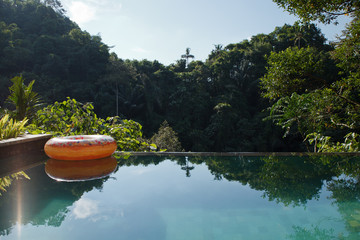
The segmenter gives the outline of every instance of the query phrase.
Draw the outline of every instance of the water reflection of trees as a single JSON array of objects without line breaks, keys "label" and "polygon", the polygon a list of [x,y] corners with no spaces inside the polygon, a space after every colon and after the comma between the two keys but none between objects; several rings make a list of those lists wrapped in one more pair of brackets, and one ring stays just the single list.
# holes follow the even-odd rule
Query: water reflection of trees
[{"label": "water reflection of trees", "polygon": [[342,236],[342,239],[360,239],[360,180],[360,163],[359,158],[351,158],[346,161],[344,160],[339,161],[336,166],[337,168],[337,177],[331,181],[327,183],[327,187],[331,194],[329,197],[336,206],[344,221],[346,229],[348,230],[348,236]]},{"label": "water reflection of trees", "polygon": [[264,164],[261,168],[260,173],[261,184],[257,189],[265,191],[264,196],[268,198],[271,201],[275,200],[275,201],[280,202],[286,205],[305,205],[310,200],[319,198],[319,193],[323,186],[323,182],[331,180],[334,175],[333,169],[330,166],[315,158],[295,157],[289,158],[270,157],[266,158],[263,158]]},{"label": "water reflection of trees", "polygon": [[212,159],[206,160],[206,163],[216,179],[224,178],[231,181],[238,181],[243,184],[247,184],[254,189],[264,191],[264,197],[268,198],[272,202],[274,200],[285,205],[305,205],[310,200],[317,199],[324,184],[327,189],[331,194],[329,198],[338,208],[348,233],[334,234],[333,228],[325,229],[315,226],[308,228],[297,226],[293,227],[294,233],[288,236],[289,239],[359,239],[360,227],[360,161],[360,157],[320,156],[309,156],[307,157],[262,157],[260,162],[258,158],[248,157],[241,157],[219,161]]},{"label": "water reflection of trees", "polygon": [[319,193],[323,185],[323,180],[330,180],[334,174],[331,167],[313,158],[291,157],[242,157],[236,157],[222,158],[220,161],[215,158],[208,158],[204,160],[210,171],[215,177],[215,179],[226,179],[230,181],[237,181],[256,190],[264,191],[264,197],[271,201],[281,202],[286,205],[297,205],[306,204],[308,200],[319,198]]},{"label": "water reflection of trees", "polygon": [[21,178],[25,178],[30,179],[24,171],[19,171],[19,172],[11,174],[6,176],[0,177],[0,197],[2,194],[2,192],[6,192],[7,190],[10,186],[14,180],[17,180]]},{"label": "water reflection of trees", "polygon": [[270,201],[274,201],[287,205],[305,205],[309,200],[318,199],[321,189],[325,186],[330,193],[329,199],[336,205],[346,227],[347,233],[334,234],[333,228],[325,229],[318,226],[313,226],[306,228],[299,226],[293,226],[294,233],[288,236],[289,239],[360,239],[360,157],[328,156],[316,156],[298,157],[262,157],[261,160],[256,157],[238,157],[218,160],[214,158],[204,160],[212,174],[218,179],[224,178],[230,181],[237,181],[254,189],[264,191],[264,197]]},{"label": "water reflection of trees", "polygon": [[345,226],[346,232],[342,232],[335,234],[334,229],[330,227],[325,228],[321,228],[318,226],[312,226],[309,228],[298,226],[293,226],[294,233],[289,235],[288,239],[302,240],[319,239],[328,239],[351,240],[360,239],[360,203],[359,194],[360,196],[359,182],[352,179],[344,179],[340,179],[332,180],[327,184],[328,190],[332,192],[331,196],[329,198],[333,200],[333,204],[337,205],[338,209],[343,221]]},{"label": "water reflection of trees", "polygon": [[341,235],[337,237],[332,229],[322,229],[317,226],[316,226],[309,228],[308,228],[296,226],[293,227],[294,233],[287,236],[287,239],[292,240],[328,240],[339,239],[343,239]]},{"label": "water reflection of trees", "polygon": [[360,225],[360,157],[326,156],[313,155],[315,156],[297,157],[276,157],[272,156],[266,157],[224,157],[220,158],[214,157],[196,157],[192,156],[185,159],[185,157],[166,157],[160,158],[150,157],[144,158],[132,157],[126,160],[128,166],[132,160],[137,165],[141,164],[145,166],[152,164],[158,164],[165,159],[169,159],[177,163],[182,167],[189,162],[196,165],[205,163],[215,180],[220,180],[225,179],[229,181],[236,181],[253,189],[265,192],[262,196],[270,201],[275,201],[286,206],[297,206],[301,205],[306,206],[307,202],[319,198],[320,192],[325,186],[331,193],[330,198],[333,204],[337,205],[340,214],[346,227],[347,232],[335,234],[333,228],[324,228],[315,225],[309,227],[297,226],[293,226],[293,234],[287,235],[287,239],[360,239]]},{"label": "water reflection of trees", "polygon": [[[129,157],[118,157],[118,164],[119,168],[127,166],[140,166],[157,165],[166,160],[174,161],[180,169],[185,170],[185,175],[191,177],[191,171],[196,170],[197,165],[206,165],[215,180],[220,180],[236,181],[253,189],[264,192],[263,197],[270,201],[274,201],[287,206],[293,206],[306,205],[308,201],[319,198],[321,189],[325,187],[331,193],[329,197],[337,207],[345,225],[348,233],[337,237],[341,239],[358,239],[360,229],[360,161],[359,157],[312,156],[304,157],[247,157],[243,156],[219,158],[215,157],[179,156],[164,156],[160,157],[152,156],[131,156]],[[75,201],[79,200],[84,193],[96,189],[102,189],[104,183],[108,178],[90,181],[67,183],[54,181],[47,176],[41,167],[28,172],[31,181],[19,181],[13,184],[11,188],[22,187],[23,197],[22,203],[24,211],[22,218],[22,224],[30,223],[36,225],[60,226],[65,218],[69,208]],[[16,191],[10,191],[1,197],[0,206],[1,217],[0,222],[0,235],[9,234],[12,228],[17,222],[17,199]],[[318,226],[313,226],[309,229],[301,226],[294,226],[294,233],[288,236],[289,239],[321,239],[325,238],[334,239],[333,229],[323,229]]]},{"label": "water reflection of trees", "polygon": [[325,182],[330,186],[337,181],[332,178],[344,175],[354,178],[354,176],[360,176],[359,157],[329,156],[330,155],[298,156],[285,157],[277,156],[260,157],[246,156],[223,157],[185,156],[172,156],[132,156],[128,158],[119,160],[119,166],[157,165],[165,160],[170,160],[175,162],[179,165],[181,169],[187,171],[186,175],[191,176],[189,171],[194,170],[198,164],[206,164],[209,170],[216,180],[225,179],[229,181],[236,181],[255,190],[264,191],[264,197],[271,201],[275,201],[287,205],[304,205],[310,200],[317,199],[322,188]]},{"label": "water reflection of trees", "polygon": [[[36,226],[43,225],[56,227],[61,225],[69,210],[68,208],[73,205],[74,202],[80,199],[83,194],[94,189],[102,189],[104,183],[108,178],[89,181],[77,182],[57,182],[47,176],[43,168],[34,168],[27,171],[26,174],[30,177],[30,181],[26,179],[14,181],[9,188],[7,193],[2,196],[0,200],[0,210],[1,214],[0,221],[0,236],[10,234],[13,228],[19,220],[18,211],[18,207],[20,203],[22,209],[21,216],[21,224],[27,224],[29,223]],[[21,192],[21,196],[18,195],[18,188]]]}]

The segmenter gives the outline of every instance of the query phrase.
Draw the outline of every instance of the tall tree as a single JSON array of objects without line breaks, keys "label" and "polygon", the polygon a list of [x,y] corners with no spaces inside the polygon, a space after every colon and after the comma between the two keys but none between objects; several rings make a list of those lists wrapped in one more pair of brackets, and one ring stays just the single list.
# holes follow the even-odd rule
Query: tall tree
[{"label": "tall tree", "polygon": [[186,66],[188,66],[189,62],[189,58],[194,58],[194,55],[191,55],[190,52],[191,49],[190,48],[186,48],[185,54],[181,55],[181,58],[186,59]]}]

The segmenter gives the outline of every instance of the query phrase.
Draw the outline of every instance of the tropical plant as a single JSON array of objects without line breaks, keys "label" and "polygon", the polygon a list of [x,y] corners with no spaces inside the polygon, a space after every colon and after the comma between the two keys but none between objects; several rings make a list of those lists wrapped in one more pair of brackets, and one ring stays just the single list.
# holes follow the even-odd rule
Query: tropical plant
[{"label": "tropical plant", "polygon": [[261,80],[261,84],[264,91],[263,96],[277,100],[271,109],[272,116],[276,123],[286,129],[297,125],[298,129],[304,139],[314,146],[314,151],[326,152],[343,151],[348,152],[359,151],[360,114],[359,116],[360,100],[359,42],[360,24],[360,5],[358,1],[347,0],[331,1],[314,1],[303,0],[299,1],[285,0],[273,0],[288,11],[301,17],[303,21],[317,20],[324,23],[334,22],[339,15],[350,15],[352,20],[346,27],[341,38],[335,44],[335,49],[325,55],[321,49],[317,48],[288,49],[278,53],[272,53],[268,59],[268,72]]},{"label": "tropical plant", "polygon": [[352,132],[348,133],[344,138],[343,142],[333,142],[330,136],[325,136],[319,133],[313,132],[315,133],[308,134],[306,138],[309,142],[309,143],[314,145],[314,152],[359,152],[360,150],[360,138],[359,134]]},{"label": "tropical plant", "polygon": [[118,150],[125,151],[141,151],[150,150],[150,147],[156,149],[156,146],[147,143],[142,137],[142,126],[138,123],[132,120],[122,120],[117,117],[109,117],[105,119],[98,118],[94,111],[94,106],[90,103],[83,104],[75,100],[68,97],[66,101],[61,102],[57,102],[38,111],[34,120],[26,129],[31,133],[50,133],[56,136],[76,135],[85,134],[99,134],[112,136],[117,142],[118,146]]},{"label": "tropical plant", "polygon": [[14,115],[17,120],[21,120],[26,117],[31,120],[32,120],[36,112],[42,105],[41,99],[36,92],[32,91],[35,80],[33,80],[26,86],[24,83],[24,78],[21,76],[17,76],[11,79],[13,85],[9,88],[10,92],[7,101],[9,103],[15,107]]},{"label": "tropical plant", "polygon": [[94,112],[93,106],[89,103],[83,104],[75,100],[68,97],[66,101],[60,102],[56,102],[53,104],[47,106],[36,113],[36,117],[32,123],[28,128],[32,132],[42,131],[49,132],[56,136],[72,135],[83,134],[97,134],[99,131],[98,127],[101,121]]},{"label": "tropical plant", "polygon": [[328,80],[325,73],[327,60],[331,56],[323,52],[318,51],[317,49],[312,47],[302,48],[293,47],[277,53],[273,51],[267,59],[268,63],[267,72],[264,77],[261,78],[261,86],[263,90],[263,95],[268,98],[273,99],[277,99],[285,96],[289,96],[295,92],[299,94],[323,87],[329,85]]},{"label": "tropical plant", "polygon": [[7,114],[0,119],[0,140],[11,138],[14,138],[18,136],[24,132],[25,128],[25,124],[26,124],[28,120],[26,118],[21,121],[17,121],[11,118],[9,118],[11,117]]}]

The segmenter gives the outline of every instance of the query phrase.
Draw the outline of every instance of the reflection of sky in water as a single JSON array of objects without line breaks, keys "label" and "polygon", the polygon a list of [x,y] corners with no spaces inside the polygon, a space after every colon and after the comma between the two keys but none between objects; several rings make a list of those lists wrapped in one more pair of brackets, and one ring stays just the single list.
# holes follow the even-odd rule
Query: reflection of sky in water
[{"label": "reflection of sky in water", "polygon": [[133,172],[135,175],[142,175],[150,172],[154,170],[150,168],[144,168],[142,169],[134,169]]},{"label": "reflection of sky in water", "polygon": [[[298,227],[306,229],[332,230],[336,234],[346,232],[343,220],[336,205],[330,205],[329,193],[324,187],[319,194],[319,199],[309,200],[306,206],[288,206],[262,197],[264,192],[249,188],[248,184],[244,185],[236,181],[220,180],[215,180],[205,164],[195,166],[190,178],[186,177],[185,172],[180,166],[173,162],[165,161],[158,165],[122,167],[105,182],[101,190],[94,189],[83,194],[80,198],[68,203],[59,227],[26,224],[21,227],[21,239],[49,239],[53,240],[62,239],[150,239],[158,240],[167,239],[195,239],[298,239],[290,236],[296,231],[304,231]],[[0,240],[17,239],[19,233],[13,232],[8,236],[1,236]],[[63,205],[54,200],[45,208],[47,212],[51,212],[49,207]]]},{"label": "reflection of sky in water", "polygon": [[97,202],[90,199],[83,198],[74,203],[74,208],[72,211],[72,212],[76,219],[83,219],[96,214],[97,212],[98,214],[98,204]]}]

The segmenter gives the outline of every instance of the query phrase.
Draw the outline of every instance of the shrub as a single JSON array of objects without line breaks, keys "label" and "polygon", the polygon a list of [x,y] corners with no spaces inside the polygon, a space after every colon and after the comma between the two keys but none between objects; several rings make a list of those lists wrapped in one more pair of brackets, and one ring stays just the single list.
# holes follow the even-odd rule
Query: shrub
[{"label": "shrub", "polygon": [[94,134],[108,135],[113,137],[117,142],[118,150],[123,151],[143,151],[150,150],[150,148],[156,148],[155,146],[147,143],[145,141],[142,137],[142,126],[138,123],[132,120],[123,120],[118,117],[109,117],[105,119],[98,118],[94,111],[93,105],[89,103],[83,104],[75,100],[68,97],[66,101],[61,102],[57,102],[44,108],[36,113],[36,117],[31,124],[27,128],[30,133],[50,133],[56,136],[78,135],[85,134],[89,135]]},{"label": "shrub", "polygon": [[13,138],[17,137],[18,136],[24,132],[25,128],[25,124],[26,124],[28,120],[26,119],[25,119],[21,121],[17,121],[11,118],[10,118],[8,114],[5,114],[0,120],[0,140],[4,139]]},{"label": "shrub", "polygon": [[150,140],[152,142],[158,146],[161,149],[171,152],[178,152],[183,151],[181,144],[176,133],[169,125],[167,121],[164,121],[161,125],[158,131]]}]

